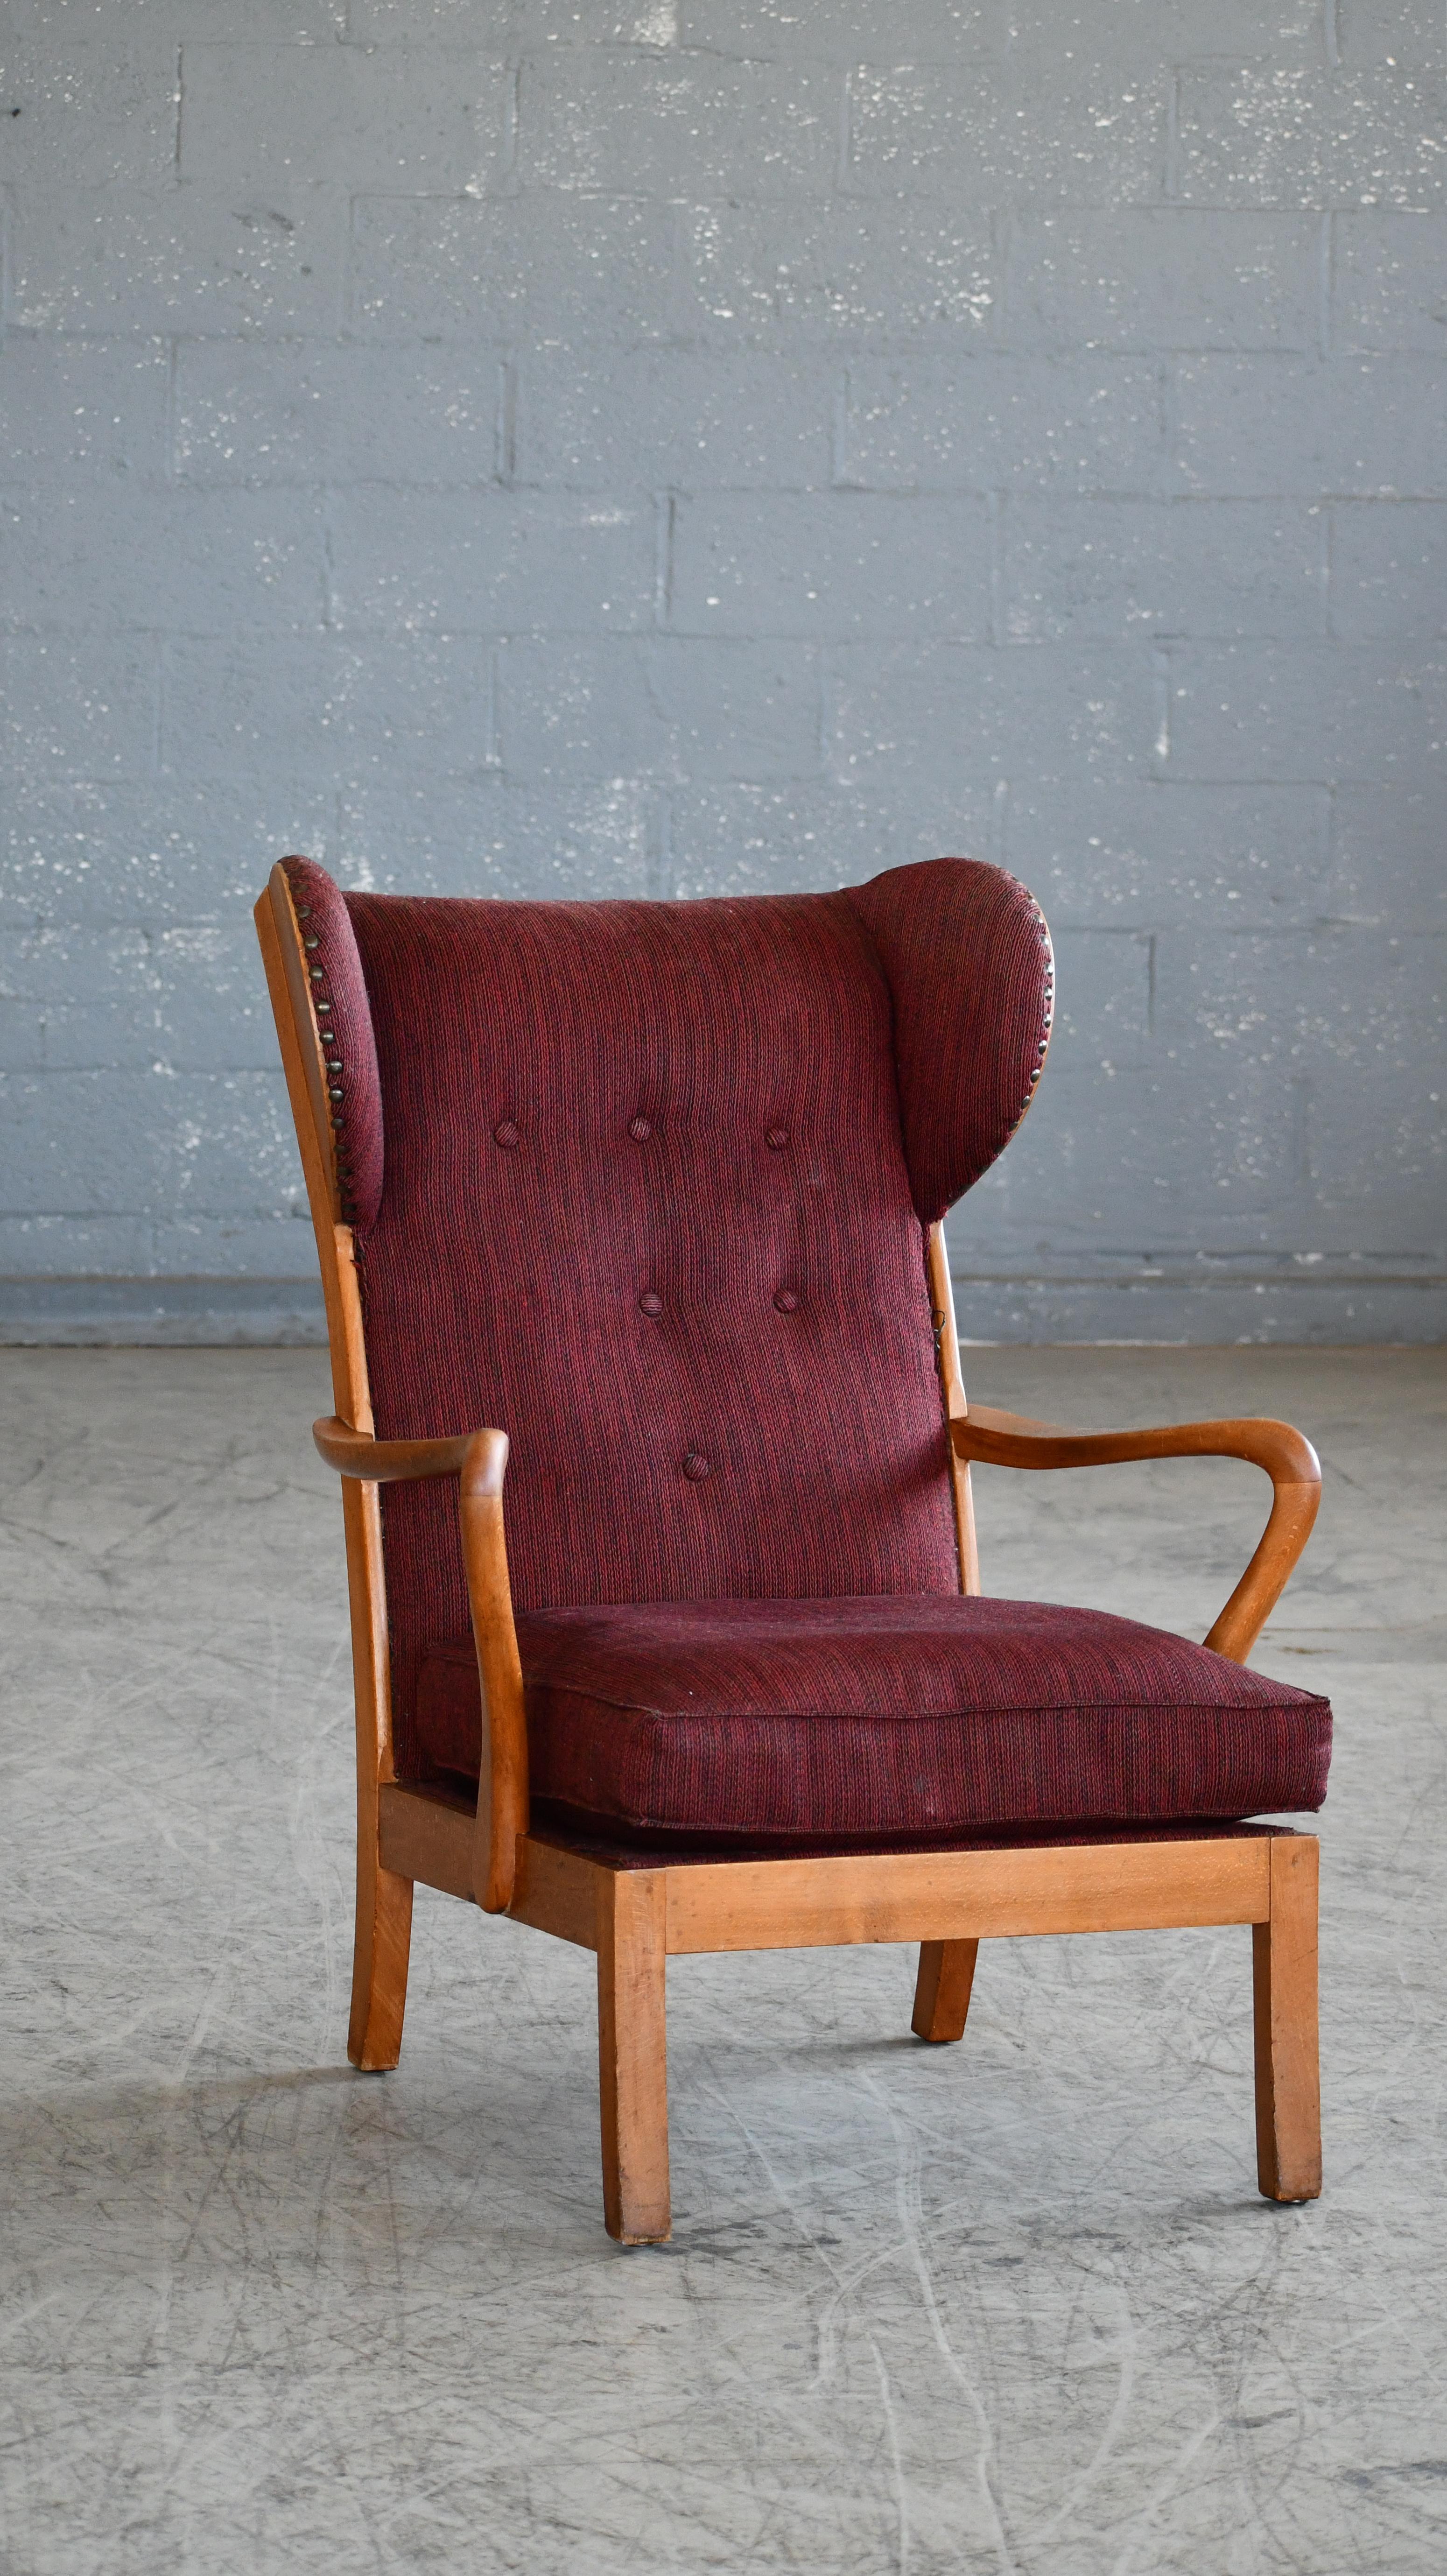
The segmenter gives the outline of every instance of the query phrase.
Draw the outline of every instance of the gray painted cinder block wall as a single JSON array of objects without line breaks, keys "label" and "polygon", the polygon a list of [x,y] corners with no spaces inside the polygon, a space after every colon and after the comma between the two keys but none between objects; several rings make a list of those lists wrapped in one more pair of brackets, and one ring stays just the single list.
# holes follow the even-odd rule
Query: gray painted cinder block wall
[{"label": "gray painted cinder block wall", "polygon": [[2,106],[5,927],[0,1309],[12,1333],[217,1338],[314,1330],[313,1258],[248,909],[277,853],[310,850],[352,885],[584,897],[826,886],[943,850],[1001,859],[1038,892],[1058,937],[1063,1017],[1042,1096],[1015,1147],[954,1222],[962,1330],[979,1337],[1439,1338],[1444,1321],[1441,785],[1447,709],[1447,32],[1438,0],[659,0],[13,0]]}]

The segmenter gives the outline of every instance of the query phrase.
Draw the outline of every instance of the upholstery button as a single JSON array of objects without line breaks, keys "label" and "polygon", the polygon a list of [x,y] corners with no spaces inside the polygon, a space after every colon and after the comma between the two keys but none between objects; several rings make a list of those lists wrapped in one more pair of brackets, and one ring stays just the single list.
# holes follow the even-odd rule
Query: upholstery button
[{"label": "upholstery button", "polygon": [[711,1469],[710,1462],[697,1452],[691,1451],[683,1462],[683,1474],[691,1481],[701,1481],[709,1476]]},{"label": "upholstery button", "polygon": [[509,1120],[504,1120],[496,1125],[493,1131],[494,1141],[503,1149],[511,1149],[519,1143],[519,1131],[515,1123]]},{"label": "upholstery button", "polygon": [[656,1292],[648,1291],[640,1296],[638,1302],[641,1311],[647,1316],[654,1317],[661,1315],[663,1311],[663,1301]]},{"label": "upholstery button", "polygon": [[770,1150],[782,1150],[789,1141],[787,1128],[780,1126],[770,1127],[766,1134],[765,1141]]},{"label": "upholstery button", "polygon": [[629,1123],[628,1132],[633,1141],[640,1143],[647,1140],[652,1134],[651,1122],[640,1114],[635,1116]]},{"label": "upholstery button", "polygon": [[786,1288],[781,1288],[774,1293],[773,1304],[780,1313],[794,1313],[797,1309],[799,1301],[796,1292]]}]

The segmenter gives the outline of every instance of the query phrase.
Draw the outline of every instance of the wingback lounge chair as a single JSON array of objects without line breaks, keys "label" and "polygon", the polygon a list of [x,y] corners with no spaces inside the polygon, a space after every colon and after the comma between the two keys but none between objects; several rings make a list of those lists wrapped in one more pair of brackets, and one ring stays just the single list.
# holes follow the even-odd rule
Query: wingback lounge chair
[{"label": "wingback lounge chair", "polygon": [[[1320,2190],[1316,2025],[1316,1839],[1256,1820],[1318,1807],[1329,1757],[1328,1703],[1250,1672],[1244,1662],[1312,1527],[1320,1471],[1298,1432],[1260,1419],[1084,1436],[965,1404],[940,1219],[1009,1141],[1041,1077],[1053,1008],[1049,935],[1032,897],[1001,870],[957,859],[903,867],[845,892],[678,903],[513,903],[343,894],[317,864],[284,860],[256,910],[321,1257],[336,1409],[314,1438],[343,1481],[357,1719],[359,1859],[350,2058],[367,2070],[398,2063],[416,1881],[597,1952],[605,2223],[626,2244],[669,2235],[664,1996],[669,1954],[868,1941],[921,1944],[913,2028],[925,2042],[960,2039],[981,1937],[1235,1923],[1253,1926],[1258,2172],[1263,2195],[1297,2202]],[[1254,1461],[1274,1485],[1265,1536],[1203,1646],[1109,1614],[980,1596],[969,1461],[1042,1469],[1202,1454]]]}]

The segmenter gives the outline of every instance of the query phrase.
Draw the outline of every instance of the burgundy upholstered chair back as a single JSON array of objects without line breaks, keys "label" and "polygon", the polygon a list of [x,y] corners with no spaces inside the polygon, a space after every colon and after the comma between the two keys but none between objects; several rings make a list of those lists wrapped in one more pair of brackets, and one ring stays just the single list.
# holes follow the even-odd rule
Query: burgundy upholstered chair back
[{"label": "burgundy upholstered chair back", "polygon": [[[1044,923],[1025,889],[993,867],[951,859],[895,870],[849,892],[680,903],[536,904],[345,895],[311,862],[287,862],[332,1061],[339,1160],[357,1245],[376,1432],[390,1439],[500,1425],[512,1443],[507,1489],[509,1552],[516,1605],[957,1591],[959,1576],[926,1268],[926,1228],[998,1155],[1028,1104],[1048,1037],[1052,978]],[[408,1772],[414,1673],[424,1644],[469,1633],[452,1484],[384,1488],[384,1537],[399,1768]]]}]

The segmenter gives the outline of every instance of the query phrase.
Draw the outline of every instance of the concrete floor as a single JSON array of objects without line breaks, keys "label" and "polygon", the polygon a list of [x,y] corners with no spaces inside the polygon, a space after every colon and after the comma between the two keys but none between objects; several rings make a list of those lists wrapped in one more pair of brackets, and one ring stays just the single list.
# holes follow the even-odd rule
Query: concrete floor
[{"label": "concrete floor", "polygon": [[[344,2062],[350,1939],[350,1703],[339,1506],[306,1429],[331,1398],[314,1351],[3,1353],[5,1623],[3,2261],[0,2559],[9,2576],[196,2576],[445,2568],[618,2576],[701,2570],[1004,2576],[1413,2576],[1447,2567],[1447,2320],[1443,2252],[1444,1659],[1442,1354],[1232,1351],[967,1352],[975,1394],[1081,1424],[1280,1411],[1318,1439],[1328,1480],[1320,1531],[1258,1659],[1332,1693],[1340,1718],[1323,1883],[1327,2196],[1309,2210],[1268,2208],[1254,2194],[1246,1931],[990,1946],[963,2047],[929,2052],[908,2037],[913,1955],[893,1949],[678,1962],[669,1979],[676,2234],[671,2248],[620,2255],[601,2231],[591,1960],[523,1929],[420,1894],[405,2059],[391,2078],[355,2077]],[[1209,1462],[1039,1478],[979,1476],[986,1587],[1098,1603],[1202,1634],[1253,1544],[1266,1488],[1248,1469]]]}]

